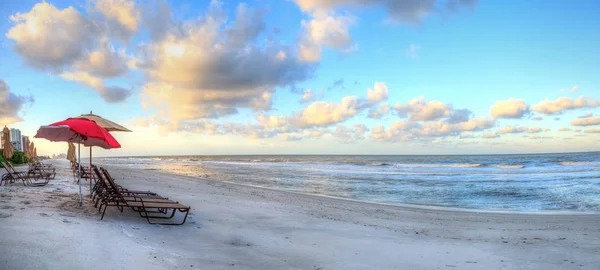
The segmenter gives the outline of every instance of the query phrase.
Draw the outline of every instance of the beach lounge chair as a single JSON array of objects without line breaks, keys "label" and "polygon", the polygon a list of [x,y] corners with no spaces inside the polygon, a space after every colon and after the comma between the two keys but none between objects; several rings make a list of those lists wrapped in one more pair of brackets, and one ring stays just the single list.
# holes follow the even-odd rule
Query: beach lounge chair
[{"label": "beach lounge chair", "polygon": [[50,178],[45,178],[41,175],[37,174],[31,174],[28,172],[24,172],[16,171],[12,166],[5,162],[0,161],[0,163],[5,169],[7,173],[3,175],[0,180],[0,185],[4,184],[13,183],[17,181],[22,181],[24,185],[29,186],[44,186],[48,184]]},{"label": "beach lounge chair", "polygon": [[[56,171],[54,167],[51,167],[43,166],[38,162],[39,163],[31,162],[33,163],[28,163],[28,173],[31,174],[36,174],[40,175],[45,178],[52,179],[54,179],[56,175]],[[8,165],[12,166],[12,163]]]},{"label": "beach lounge chair", "polygon": [[[92,166],[98,180],[94,186],[92,190],[93,195],[91,200],[95,203],[95,207],[97,207],[100,201],[110,201],[116,192],[109,184],[107,180],[105,180],[106,176],[103,176],[96,166]],[[151,199],[168,200],[168,198],[162,197],[154,192],[148,191],[141,191],[129,190],[119,186],[116,187],[123,193],[126,200],[131,200],[135,201],[135,198],[130,195],[136,195],[139,197]]]},{"label": "beach lounge chair", "polygon": [[[114,183],[111,177],[107,177],[109,173],[104,168],[100,168],[102,174],[98,171],[98,177],[103,176],[103,178],[114,193],[109,198],[105,198],[100,206],[101,209],[104,205],[104,210],[100,209],[102,212],[102,220],[108,206],[117,206],[121,212],[124,206],[138,213],[141,217],[145,218],[150,224],[173,225],[180,225],[184,224],[191,208],[176,202],[165,200],[146,198],[130,193],[123,193],[119,187]],[[182,221],[180,223],[174,222],[157,222],[154,220],[167,219],[172,219],[177,211],[185,214]]]},{"label": "beach lounge chair", "polygon": [[[74,179],[75,182],[78,178],[79,171],[78,169],[78,165],[80,165],[76,162],[71,161],[71,166]],[[82,164],[81,169],[81,174],[80,178],[89,180],[89,167],[83,166]]]}]

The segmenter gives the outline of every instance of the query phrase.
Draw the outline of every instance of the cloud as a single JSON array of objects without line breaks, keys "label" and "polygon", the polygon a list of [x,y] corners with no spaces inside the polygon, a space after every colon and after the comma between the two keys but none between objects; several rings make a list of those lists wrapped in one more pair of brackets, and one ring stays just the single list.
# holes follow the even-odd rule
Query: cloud
[{"label": "cloud", "polygon": [[594,115],[590,112],[588,113],[587,113],[583,115],[578,117],[579,118],[589,118],[593,116]]},{"label": "cloud", "polygon": [[412,121],[429,121],[436,120],[441,118],[451,116],[452,106],[448,105],[436,100],[432,101],[425,101],[424,97],[420,97],[412,99],[408,104],[402,104],[398,103],[394,105],[393,109],[395,110],[399,117],[404,118],[408,118]]},{"label": "cloud", "polygon": [[310,89],[306,89],[302,94],[302,96],[300,102],[301,103],[306,103],[314,100],[315,99],[315,95],[313,91]]},{"label": "cloud", "polygon": [[359,104],[358,98],[354,96],[347,96],[342,99],[341,103],[332,103],[321,101],[313,102],[297,115],[295,116],[291,116],[289,121],[293,126],[301,128],[314,127],[323,127],[328,126],[342,122],[354,116],[361,111]]},{"label": "cloud", "polygon": [[535,116],[530,118],[532,120],[539,121],[543,120],[543,118],[539,116]]},{"label": "cloud", "polygon": [[579,87],[576,85],[572,87],[571,90],[573,92],[578,92],[579,91]]},{"label": "cloud", "polygon": [[72,7],[61,10],[46,2],[37,3],[29,12],[23,14],[18,13],[9,17],[16,24],[8,32],[6,36],[16,42],[13,48],[15,52],[22,56],[26,64],[38,69],[59,72],[65,67],[84,57],[86,53],[94,47],[96,36],[100,34],[100,29],[92,22],[83,16]]},{"label": "cloud", "polygon": [[106,78],[113,78],[124,74],[129,71],[128,62],[128,57],[124,51],[117,52],[109,43],[108,41],[104,41],[98,49],[89,53],[85,58],[74,63],[75,68],[78,70],[86,71],[95,76]]},{"label": "cloud", "polygon": [[[10,17],[15,24],[8,32],[7,37],[16,41],[13,50],[23,57],[26,64],[37,69],[57,74],[66,79],[80,82],[95,89],[106,102],[118,102],[123,101],[132,94],[130,90],[114,86],[105,86],[102,78],[113,78],[127,73],[129,69],[127,64],[129,60],[124,50],[116,52],[109,42],[108,36],[110,28],[103,27],[102,23],[85,17],[78,11],[72,7],[61,10],[46,2],[36,4],[29,12],[23,14],[18,13]],[[113,4],[127,4],[123,0]],[[117,5],[110,8],[119,8]],[[98,2],[99,5],[105,2]]]},{"label": "cloud", "polygon": [[496,130],[498,134],[506,134],[525,133],[537,133],[545,131],[549,131],[549,129],[543,129],[537,126],[530,127],[518,126],[505,126],[504,128]]},{"label": "cloud", "polygon": [[388,12],[388,21],[412,24],[419,23],[426,17],[434,12],[447,11],[456,11],[462,8],[472,8],[477,4],[478,0],[453,0],[447,1],[445,6],[442,6],[443,1],[431,0],[404,0],[400,1],[396,0],[294,0],[303,11],[310,12],[335,9],[335,8],[352,7],[361,8],[382,7]]},{"label": "cloud", "polygon": [[410,44],[406,51],[406,53],[409,57],[414,58],[418,58],[417,51],[421,49],[420,48],[418,45]]},{"label": "cloud", "polygon": [[368,113],[368,117],[374,119],[380,119],[384,116],[388,114],[390,106],[387,104],[380,104],[379,108],[371,108]]},{"label": "cloud", "polygon": [[307,62],[319,62],[322,56],[322,47],[333,49],[341,51],[352,47],[353,40],[349,33],[349,29],[350,25],[354,24],[354,18],[350,16],[338,15],[333,12],[319,11],[311,13],[312,19],[309,21],[302,21],[302,27],[304,32],[301,37],[297,45],[299,53],[300,60]]},{"label": "cloud", "polygon": [[524,114],[528,112],[528,108],[526,102],[521,99],[517,99],[511,98],[508,100],[498,100],[490,109],[490,115],[495,118],[510,118],[517,119],[522,118]]},{"label": "cloud", "polygon": [[371,133],[371,138],[377,141],[386,142],[391,142],[415,140],[433,138],[439,137],[458,136],[464,132],[471,131],[482,131],[490,128],[495,125],[495,120],[486,118],[473,118],[462,122],[454,123],[450,123],[446,120],[430,122],[400,121],[395,122],[387,129],[381,125],[376,126]]},{"label": "cloud", "polygon": [[344,79],[340,79],[335,81],[334,82],[331,86],[327,87],[328,92],[329,91],[339,87],[339,88],[344,89]]},{"label": "cloud", "polygon": [[600,101],[587,97],[582,96],[575,100],[567,97],[562,97],[557,99],[553,101],[547,99],[535,105],[531,106],[531,110],[540,113],[547,115],[551,115],[563,112],[567,110],[572,110],[582,108],[594,108],[600,106]]},{"label": "cloud", "polygon": [[341,125],[337,125],[335,129],[331,134],[331,135],[343,143],[356,143],[357,141],[365,139],[365,135],[370,130],[363,124],[356,124],[351,127],[346,127]]},{"label": "cloud", "polygon": [[373,89],[368,89],[367,92],[367,103],[370,105],[376,104],[382,101],[387,100],[388,96],[388,88],[385,83],[381,82],[376,82],[374,85]]},{"label": "cloud", "polygon": [[262,124],[264,128],[277,128],[285,126],[287,123],[285,117],[279,116],[268,116],[261,114],[260,114],[256,116],[256,119]]},{"label": "cloud", "polygon": [[551,139],[554,137],[548,136],[536,136],[538,135],[530,137],[530,139],[535,140]]},{"label": "cloud", "polygon": [[[143,87],[142,100],[147,107],[155,110],[164,117],[172,121],[188,120],[204,118],[214,118],[236,113],[238,108],[248,108],[258,111],[270,109],[273,94],[275,87],[284,87],[293,85],[310,77],[314,69],[314,65],[298,62],[291,49],[275,42],[263,44],[256,41],[258,37],[265,29],[263,18],[264,10],[253,10],[241,4],[236,8],[236,20],[229,24],[217,2],[212,2],[207,14],[200,19],[183,22],[181,27],[170,30],[162,35],[162,39],[151,43],[145,46],[140,67],[151,80]],[[280,57],[283,52],[288,57]]]},{"label": "cloud", "polygon": [[115,86],[106,86],[101,78],[92,75],[86,72],[80,71],[75,72],[64,72],[59,75],[66,80],[70,80],[82,83],[92,88],[97,91],[102,98],[107,102],[112,103],[121,102],[127,99],[131,94],[130,90]]},{"label": "cloud", "polygon": [[587,129],[583,132],[586,133],[600,133],[600,129]]},{"label": "cloud", "polygon": [[106,17],[114,20],[131,32],[134,33],[138,30],[138,27],[141,16],[140,10],[136,8],[134,1],[122,0],[96,0],[95,9]]},{"label": "cloud", "polygon": [[19,114],[26,104],[30,104],[34,102],[33,97],[28,97],[17,95],[11,92],[9,87],[5,80],[0,79],[0,126],[8,125],[22,121],[22,119]]},{"label": "cloud", "polygon": [[561,128],[557,131],[563,132],[567,131],[571,131],[571,129],[569,128]]},{"label": "cloud", "polygon": [[280,136],[281,140],[286,141],[298,141],[302,139],[302,137],[293,135],[285,134],[281,135]]},{"label": "cloud", "polygon": [[498,133],[496,132],[493,132],[489,133],[484,133],[480,136],[483,138],[489,139],[493,138],[497,138],[500,137]]},{"label": "cloud", "polygon": [[600,125],[600,117],[592,117],[590,118],[586,118],[576,119],[571,122],[571,125],[574,126],[583,126]]}]

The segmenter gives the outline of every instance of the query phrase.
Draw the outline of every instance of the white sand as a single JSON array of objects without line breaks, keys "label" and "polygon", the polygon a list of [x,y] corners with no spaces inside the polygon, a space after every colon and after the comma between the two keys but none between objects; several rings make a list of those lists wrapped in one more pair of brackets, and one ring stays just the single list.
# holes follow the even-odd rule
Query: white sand
[{"label": "white sand", "polygon": [[[151,225],[128,209],[123,214],[110,207],[102,221],[94,208],[86,203],[84,209],[78,209],[76,187],[65,168],[56,180],[44,187],[0,186],[0,269],[453,269],[600,269],[600,215],[505,214],[425,209],[379,205],[276,191],[141,170],[109,168],[120,184],[130,188],[155,191],[192,207],[191,215],[183,226],[169,226]],[[52,161],[59,167],[67,168],[67,161]]]}]

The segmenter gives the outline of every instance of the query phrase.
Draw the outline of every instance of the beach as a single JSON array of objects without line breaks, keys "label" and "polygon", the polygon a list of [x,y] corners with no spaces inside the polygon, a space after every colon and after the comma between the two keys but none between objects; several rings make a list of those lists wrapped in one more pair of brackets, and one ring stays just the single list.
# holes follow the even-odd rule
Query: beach
[{"label": "beach", "polygon": [[[25,187],[19,184],[0,187],[0,268],[5,269],[453,269],[600,269],[600,215],[591,213],[507,213],[377,204],[254,187],[195,177],[170,174],[157,171],[107,166],[119,184],[132,189],[151,190],[192,207],[191,214],[183,226],[150,225],[131,210],[120,211],[110,207],[102,221],[95,208],[85,201],[83,209],[78,206],[78,186],[74,184],[66,160],[50,160],[59,170],[58,177],[45,187]],[[85,185],[84,194],[89,191]]]}]

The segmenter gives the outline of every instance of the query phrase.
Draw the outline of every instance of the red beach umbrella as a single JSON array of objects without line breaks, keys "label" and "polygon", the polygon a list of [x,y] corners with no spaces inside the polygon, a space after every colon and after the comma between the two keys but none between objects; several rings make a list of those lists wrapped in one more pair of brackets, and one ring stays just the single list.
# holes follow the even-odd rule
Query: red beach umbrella
[{"label": "red beach umbrella", "polygon": [[[78,142],[78,160],[80,160],[80,145],[89,146],[97,146],[105,149],[120,148],[121,146],[114,137],[103,128],[91,120],[75,118],[69,118],[69,119],[51,124],[47,126],[41,126],[34,137],[37,138],[43,138],[55,142]],[[79,178],[80,206],[82,206],[82,201],[81,182]],[[81,166],[79,163],[79,175],[81,171]]]}]

